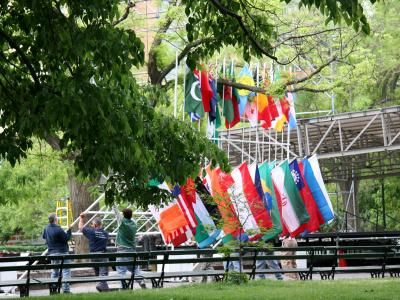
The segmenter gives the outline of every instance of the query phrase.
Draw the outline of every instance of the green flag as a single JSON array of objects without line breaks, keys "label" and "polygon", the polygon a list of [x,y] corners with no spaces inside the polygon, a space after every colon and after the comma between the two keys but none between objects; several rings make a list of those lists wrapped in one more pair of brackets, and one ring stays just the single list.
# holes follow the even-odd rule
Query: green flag
[{"label": "green flag", "polygon": [[198,77],[197,78],[193,72],[189,72],[186,77],[185,86],[185,112],[191,113],[195,113],[200,117],[204,117],[204,111],[201,94],[200,87],[200,83]]},{"label": "green flag", "polygon": [[280,215],[272,181],[270,174],[272,169],[274,168],[273,164],[269,164],[268,162],[264,162],[259,168],[260,177],[268,209],[270,213],[273,225],[272,229],[268,230],[266,234],[261,238],[265,241],[271,240],[280,235],[282,231],[282,227]]}]

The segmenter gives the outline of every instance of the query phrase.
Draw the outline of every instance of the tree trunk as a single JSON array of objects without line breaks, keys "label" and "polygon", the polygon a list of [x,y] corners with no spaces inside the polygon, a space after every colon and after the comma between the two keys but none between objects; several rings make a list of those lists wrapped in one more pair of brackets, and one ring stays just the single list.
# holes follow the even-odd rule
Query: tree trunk
[{"label": "tree trunk", "polygon": [[[89,188],[95,186],[97,182],[82,182],[77,179],[73,171],[68,174],[70,198],[72,202],[72,205],[74,220],[79,217],[80,213],[87,209],[93,202],[94,200],[89,191]],[[89,253],[88,241],[85,237],[81,236],[74,236],[75,246],[75,253]],[[72,231],[78,231],[78,224],[76,224]],[[92,209],[94,210],[98,210],[100,206],[97,206]],[[92,217],[91,215],[87,217]]]}]

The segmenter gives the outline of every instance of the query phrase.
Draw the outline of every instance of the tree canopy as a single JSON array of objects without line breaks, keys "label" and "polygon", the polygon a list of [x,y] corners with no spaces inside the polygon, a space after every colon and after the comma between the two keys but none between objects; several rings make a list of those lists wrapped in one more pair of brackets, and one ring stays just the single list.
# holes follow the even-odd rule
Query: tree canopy
[{"label": "tree canopy", "polygon": [[[91,2],[65,0],[59,1],[11,1],[0,1],[0,99],[0,155],[13,165],[23,157],[32,146],[35,137],[46,141],[66,159],[72,160],[77,171],[95,177],[103,173],[111,176],[107,184],[109,200],[119,196],[144,204],[154,199],[156,190],[148,186],[149,179],[163,180],[167,177],[172,182],[183,182],[187,177],[196,175],[201,164],[211,161],[220,164],[223,169],[228,168],[225,155],[213,143],[201,137],[190,126],[154,109],[164,99],[152,90],[141,87],[132,75],[132,70],[145,64],[144,46],[133,30],[116,25],[126,16],[119,13],[119,1],[102,0]],[[250,55],[265,55],[281,63],[288,63],[276,57],[273,49],[275,29],[262,12],[268,14],[269,8],[275,1],[196,1],[185,0],[175,3],[183,5],[187,16],[186,32],[189,43],[201,35],[207,40],[188,54],[188,62],[191,67],[200,60],[227,45],[242,47],[244,59],[248,59]],[[357,31],[369,32],[369,26],[360,2],[356,0],[301,0],[300,5],[317,8],[326,16],[326,21],[336,23],[344,20]]]}]

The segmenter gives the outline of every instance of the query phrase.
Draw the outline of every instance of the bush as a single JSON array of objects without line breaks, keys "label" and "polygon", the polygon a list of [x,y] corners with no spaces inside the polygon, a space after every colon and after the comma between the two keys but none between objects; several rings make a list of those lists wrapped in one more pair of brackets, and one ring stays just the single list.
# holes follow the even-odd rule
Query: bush
[{"label": "bush", "polygon": [[226,278],[226,282],[232,284],[241,285],[239,284],[244,284],[248,283],[249,279],[247,274],[246,273],[242,273],[235,271],[231,271],[227,273]]}]

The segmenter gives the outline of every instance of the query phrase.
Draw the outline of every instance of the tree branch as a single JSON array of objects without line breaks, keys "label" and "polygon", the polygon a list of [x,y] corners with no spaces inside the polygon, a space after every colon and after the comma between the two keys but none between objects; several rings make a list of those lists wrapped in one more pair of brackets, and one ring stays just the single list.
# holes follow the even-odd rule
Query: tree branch
[{"label": "tree branch", "polygon": [[131,2],[133,1],[129,0],[128,0],[127,5],[125,9],[125,11],[123,15],[117,20],[115,22],[114,21],[112,25],[115,26],[119,24],[126,19],[127,19],[128,16],[130,12],[130,9],[134,7],[135,5],[136,4]]},{"label": "tree branch", "polygon": [[[195,48],[204,43],[209,42],[214,40],[215,39],[210,37],[208,38],[204,38],[193,42],[186,45],[185,47],[178,56],[178,65],[182,59],[194,48]],[[175,66],[175,60],[169,64],[161,73],[157,83],[160,84],[161,82]]]},{"label": "tree branch", "polygon": [[29,72],[32,77],[36,87],[39,88],[41,84],[38,75],[37,75],[35,70],[29,59],[21,49],[18,44],[14,41],[12,37],[7,35],[1,28],[0,31],[0,36],[2,36],[8,43],[18,54],[20,58],[22,63],[28,68]]},{"label": "tree branch", "polygon": [[210,0],[211,2],[223,15],[227,15],[235,19],[238,23],[240,27],[246,35],[250,40],[253,45],[262,53],[268,57],[281,64],[285,64],[283,63],[278,62],[278,58],[270,54],[259,42],[251,33],[244,23],[243,18],[235,13],[224,6],[217,0]]},{"label": "tree branch", "polygon": [[297,84],[305,81],[311,78],[322,71],[322,70],[333,62],[337,59],[334,55],[331,59],[322,65],[320,66],[311,73],[308,75],[301,78],[286,82],[286,86]]},{"label": "tree branch", "polygon": [[304,87],[297,87],[299,88],[295,88],[291,90],[290,91],[290,92],[294,92],[303,91],[315,93],[321,93],[326,92],[332,90],[332,88],[315,89],[314,88]]}]

